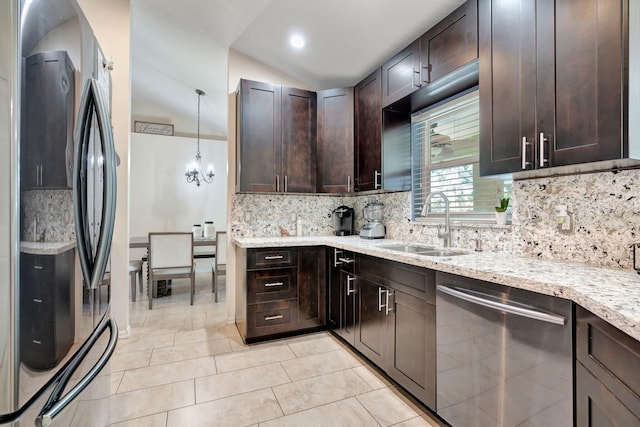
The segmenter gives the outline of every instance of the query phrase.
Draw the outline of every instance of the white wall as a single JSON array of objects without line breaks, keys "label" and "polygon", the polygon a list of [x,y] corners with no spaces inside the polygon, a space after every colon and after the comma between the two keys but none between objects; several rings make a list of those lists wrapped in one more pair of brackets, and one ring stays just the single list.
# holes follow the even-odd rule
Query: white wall
[{"label": "white wall", "polygon": [[212,163],[216,175],[211,184],[203,183],[199,187],[192,183],[187,183],[185,175],[186,165],[194,160],[197,140],[192,138],[131,133],[130,204],[130,236],[143,236],[150,232],[165,231],[190,231],[193,224],[202,224],[206,221],[214,221],[217,230],[226,229],[227,172],[227,141],[199,139],[203,170]]}]

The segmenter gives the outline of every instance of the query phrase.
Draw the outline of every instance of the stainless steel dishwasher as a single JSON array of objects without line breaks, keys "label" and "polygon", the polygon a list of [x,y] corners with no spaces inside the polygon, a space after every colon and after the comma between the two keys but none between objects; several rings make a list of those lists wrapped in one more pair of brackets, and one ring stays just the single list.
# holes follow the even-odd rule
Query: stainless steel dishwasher
[{"label": "stainless steel dishwasher", "polygon": [[571,301],[523,290],[444,273],[436,273],[437,386],[437,413],[454,427],[483,426],[516,426],[520,427],[549,426],[573,426],[573,309]]}]

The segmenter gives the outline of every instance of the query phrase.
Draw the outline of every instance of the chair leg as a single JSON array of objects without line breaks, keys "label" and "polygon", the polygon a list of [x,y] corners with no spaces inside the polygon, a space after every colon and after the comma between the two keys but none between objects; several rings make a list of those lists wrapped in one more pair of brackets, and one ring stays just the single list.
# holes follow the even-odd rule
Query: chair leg
[{"label": "chair leg", "polygon": [[153,281],[151,277],[150,277],[148,281],[148,290],[149,310],[153,309],[152,308],[153,293],[154,289],[153,290],[154,284],[155,282]]},{"label": "chair leg", "polygon": [[135,302],[136,302],[136,272],[134,271],[130,273],[131,295],[132,301]]},{"label": "chair leg", "polygon": [[142,293],[143,293],[143,288],[144,288],[143,284],[142,271],[142,267],[141,267],[137,274],[138,276],[139,288],[139,292]]},{"label": "chair leg", "polygon": [[217,274],[217,265],[213,272],[214,276],[214,302],[218,303],[218,285],[217,281],[219,277],[219,274]]},{"label": "chair leg", "polygon": [[191,292],[190,301],[190,305],[193,305],[194,303],[195,284],[195,273],[193,272],[191,276]]}]

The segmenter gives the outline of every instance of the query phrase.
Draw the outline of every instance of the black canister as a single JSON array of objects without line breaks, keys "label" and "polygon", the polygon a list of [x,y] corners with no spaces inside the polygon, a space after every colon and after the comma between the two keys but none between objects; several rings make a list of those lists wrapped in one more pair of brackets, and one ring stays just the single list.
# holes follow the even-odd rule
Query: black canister
[{"label": "black canister", "polygon": [[334,234],[337,236],[348,236],[353,234],[354,213],[354,209],[350,207],[346,206],[340,206],[332,211],[334,222]]}]

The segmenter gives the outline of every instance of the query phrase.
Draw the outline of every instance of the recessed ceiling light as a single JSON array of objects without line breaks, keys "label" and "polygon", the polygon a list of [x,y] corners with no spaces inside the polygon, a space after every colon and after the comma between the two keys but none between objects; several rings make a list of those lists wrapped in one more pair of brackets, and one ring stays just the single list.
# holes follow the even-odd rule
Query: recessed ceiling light
[{"label": "recessed ceiling light", "polygon": [[295,34],[290,37],[289,41],[292,47],[296,49],[302,49],[305,45],[305,40],[301,35],[297,34]]}]

